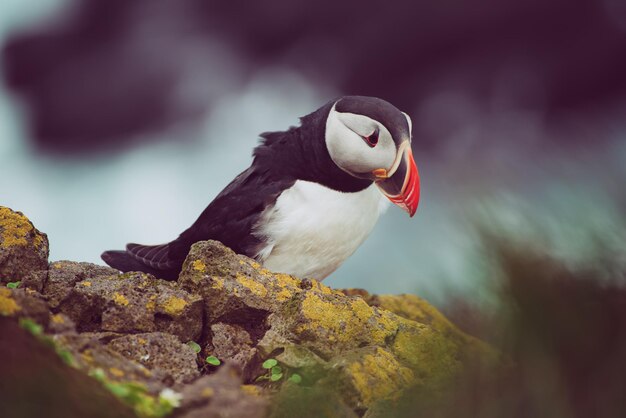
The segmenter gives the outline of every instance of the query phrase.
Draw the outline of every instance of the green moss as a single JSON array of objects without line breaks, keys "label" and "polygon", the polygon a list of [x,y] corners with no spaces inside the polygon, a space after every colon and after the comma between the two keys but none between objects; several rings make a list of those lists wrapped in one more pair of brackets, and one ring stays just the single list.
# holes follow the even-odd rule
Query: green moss
[{"label": "green moss", "polygon": [[169,392],[175,395],[175,392],[165,390],[158,396],[151,395],[143,384],[135,382],[116,382],[107,378],[103,370],[99,368],[95,368],[90,371],[90,375],[103,384],[103,386],[124,403],[131,407],[139,417],[153,418],[154,417],[163,417],[169,415],[178,405],[178,401],[176,397],[171,396]]},{"label": "green moss", "polygon": [[416,295],[406,294],[401,295],[382,295],[376,296],[381,308],[390,311],[404,318],[412,320],[420,323],[429,325],[441,331],[458,330],[443,314],[425,300]]},{"label": "green moss", "polygon": [[392,351],[398,359],[411,368],[415,373],[419,381],[431,387],[438,387],[448,381],[463,368],[459,358],[460,347],[455,341],[445,334],[431,327],[407,320],[403,320],[391,346]]},{"label": "green moss", "polygon": [[76,362],[71,352],[66,349],[55,341],[53,337],[44,334],[43,330],[43,326],[39,324],[30,318],[19,318],[19,325],[24,329],[29,332],[40,341],[40,342],[53,349],[60,358],[69,366],[76,367]]}]

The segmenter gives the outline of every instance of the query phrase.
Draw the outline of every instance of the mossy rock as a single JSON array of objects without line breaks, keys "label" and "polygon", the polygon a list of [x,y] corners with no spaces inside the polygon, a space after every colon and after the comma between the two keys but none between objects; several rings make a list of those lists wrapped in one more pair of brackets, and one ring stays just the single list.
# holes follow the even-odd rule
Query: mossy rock
[{"label": "mossy rock", "polygon": [[203,295],[206,323],[224,322],[243,327],[263,358],[274,357],[283,366],[303,375],[310,385],[341,382],[343,400],[359,411],[395,395],[404,387],[420,386],[429,391],[436,391],[461,372],[468,354],[487,357],[494,353],[486,345],[462,332],[445,318],[438,310],[419,297],[410,295],[372,297],[364,291],[337,291],[314,280],[302,280],[291,276],[269,272],[252,259],[236,254],[216,241],[194,243],[178,281],[187,291]]},{"label": "mossy rock", "polygon": [[0,206],[0,283],[21,281],[26,277],[36,272],[47,270],[49,247],[47,235],[37,230],[26,216],[19,212]]},{"label": "mossy rock", "polygon": [[126,274],[92,278],[80,281],[75,284],[68,295],[60,304],[58,309],[74,321],[79,331],[107,331],[125,333],[136,333],[162,331],[175,335],[183,342],[198,339],[202,331],[202,299],[181,289],[175,283],[157,279],[145,273],[128,273]]},{"label": "mossy rock", "polygon": [[[273,416],[298,416],[303,407],[319,412],[318,416],[362,416],[382,403],[394,402],[407,387],[432,396],[442,390],[461,373],[470,360],[499,361],[498,353],[480,341],[463,333],[425,300],[413,295],[371,295],[360,289],[337,291],[319,282],[268,271],[252,259],[235,253],[217,241],[206,241],[193,244],[177,282],[168,282],[138,271],[122,274],[107,267],[64,261],[47,264],[47,239],[21,214],[0,207],[0,267],[23,268],[27,288],[11,289],[0,286],[0,314],[15,322],[27,320],[42,339],[73,366],[94,377],[142,416],[160,416],[179,401],[162,405],[161,391],[174,389],[184,397],[173,415],[180,417],[220,416],[226,410],[234,416],[265,417],[270,394],[274,393],[285,410],[272,409]],[[262,363],[271,357],[277,361],[280,377],[272,380]],[[28,252],[38,260],[36,265],[24,258],[2,264],[2,256],[20,257]],[[217,356],[223,364],[216,366],[203,363],[207,355]],[[194,340],[203,350],[198,354],[187,343]],[[288,402],[289,392],[301,398]]]}]

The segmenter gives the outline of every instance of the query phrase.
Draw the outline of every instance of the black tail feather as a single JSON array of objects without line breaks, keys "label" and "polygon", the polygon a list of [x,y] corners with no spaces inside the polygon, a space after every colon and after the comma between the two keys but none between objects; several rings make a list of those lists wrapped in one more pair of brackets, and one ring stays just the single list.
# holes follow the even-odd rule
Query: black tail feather
[{"label": "black tail feather", "polygon": [[147,264],[132,254],[126,251],[106,251],[100,256],[106,264],[123,272],[139,271],[151,274],[159,278],[169,280],[176,280],[180,271],[180,267],[176,268],[167,268],[163,269],[155,268]]}]

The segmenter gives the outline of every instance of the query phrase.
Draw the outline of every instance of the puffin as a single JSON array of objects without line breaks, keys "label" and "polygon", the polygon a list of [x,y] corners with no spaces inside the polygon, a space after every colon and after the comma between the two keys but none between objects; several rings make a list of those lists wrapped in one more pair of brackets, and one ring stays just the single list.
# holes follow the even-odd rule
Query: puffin
[{"label": "puffin", "polygon": [[331,101],[312,113],[300,118],[300,126],[292,126],[286,131],[262,133],[260,143],[253,151],[253,162],[217,195],[192,225],[171,242],[159,245],[128,244],[125,250],[104,252],[101,257],[110,266],[124,272],[142,271],[167,280],[176,280],[191,246],[198,241],[217,240],[238,253],[253,258],[269,270],[321,281],[338,268],[366,239],[390,201],[404,210],[412,217],[416,212],[420,195],[420,178],[411,147],[411,117],[380,97],[346,96]]}]

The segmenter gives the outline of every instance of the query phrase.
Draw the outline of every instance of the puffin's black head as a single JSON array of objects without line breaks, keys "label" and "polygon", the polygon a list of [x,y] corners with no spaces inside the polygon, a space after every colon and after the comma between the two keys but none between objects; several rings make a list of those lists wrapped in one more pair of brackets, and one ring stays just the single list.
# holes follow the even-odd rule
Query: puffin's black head
[{"label": "puffin's black head", "polygon": [[411,144],[411,121],[408,115],[384,100],[372,97],[356,96],[346,96],[336,101],[330,110],[326,123],[325,140],[328,151],[333,162],[342,170],[355,177],[374,181],[384,194],[395,204],[401,207],[413,216],[417,208],[420,193],[419,174],[412,155]]}]

